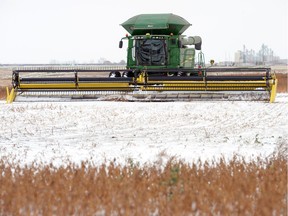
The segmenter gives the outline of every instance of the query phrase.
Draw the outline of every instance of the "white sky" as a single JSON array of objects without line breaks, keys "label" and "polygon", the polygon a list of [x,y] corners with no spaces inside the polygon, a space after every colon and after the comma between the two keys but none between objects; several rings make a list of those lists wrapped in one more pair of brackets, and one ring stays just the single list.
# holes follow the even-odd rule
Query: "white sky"
[{"label": "white sky", "polygon": [[126,48],[119,49],[118,44],[121,37],[125,36],[126,31],[119,25],[134,15],[145,13],[173,13],[183,17],[193,25],[183,33],[189,36],[197,35],[202,37],[202,47],[206,60],[215,59],[216,61],[233,60],[235,51],[241,50],[244,44],[249,49],[259,50],[263,43],[273,50],[275,54],[283,58],[288,58],[288,0],[216,0],[179,0],[175,1],[165,0],[79,0],[0,0],[0,63],[48,63],[52,60],[63,61],[75,61],[80,63],[92,61],[97,62],[101,57],[114,62],[126,59]]}]

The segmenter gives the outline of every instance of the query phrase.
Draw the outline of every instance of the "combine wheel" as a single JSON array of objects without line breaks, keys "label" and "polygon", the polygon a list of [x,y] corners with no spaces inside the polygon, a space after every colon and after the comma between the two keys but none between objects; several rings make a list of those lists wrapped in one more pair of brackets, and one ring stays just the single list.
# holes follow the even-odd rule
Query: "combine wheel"
[{"label": "combine wheel", "polygon": [[12,84],[13,88],[15,88],[20,84],[18,82],[19,78],[19,74],[15,72],[13,72],[12,77]]},{"label": "combine wheel", "polygon": [[177,76],[186,76],[188,75],[184,72],[180,71],[177,73]]},{"label": "combine wheel", "polygon": [[167,76],[177,76],[177,72],[167,72]]},{"label": "combine wheel", "polygon": [[124,73],[123,71],[122,77],[126,77],[124,78],[130,77],[134,77],[134,75],[132,71],[125,71]]},{"label": "combine wheel", "polygon": [[109,75],[109,78],[112,78],[121,77],[121,73],[118,71],[111,71]]}]

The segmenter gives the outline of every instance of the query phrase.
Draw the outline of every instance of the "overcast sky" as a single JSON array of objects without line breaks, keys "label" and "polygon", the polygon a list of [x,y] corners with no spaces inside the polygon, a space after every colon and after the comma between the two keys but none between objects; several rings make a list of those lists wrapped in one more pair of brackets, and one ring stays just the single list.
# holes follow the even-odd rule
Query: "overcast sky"
[{"label": "overcast sky", "polygon": [[183,17],[193,25],[183,33],[188,36],[193,36],[197,35],[202,37],[202,50],[207,61],[214,58],[215,61],[234,60],[234,52],[242,49],[244,44],[249,49],[259,50],[263,43],[272,49],[274,53],[282,58],[288,58],[288,0],[216,0],[178,0],[174,1],[166,0],[47,0],[0,0],[0,63],[48,63],[52,60],[63,61],[75,61],[80,63],[93,61],[97,63],[100,58],[104,58],[113,62],[118,62],[126,59],[126,48],[118,49],[119,41],[127,32],[119,25],[134,15],[146,13],[173,13]]}]

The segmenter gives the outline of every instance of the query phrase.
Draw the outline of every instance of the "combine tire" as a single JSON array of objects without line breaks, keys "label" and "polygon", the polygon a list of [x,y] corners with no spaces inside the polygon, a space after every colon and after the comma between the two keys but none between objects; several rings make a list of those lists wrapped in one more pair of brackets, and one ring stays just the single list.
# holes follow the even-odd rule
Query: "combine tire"
[{"label": "combine tire", "polygon": [[124,73],[123,71],[122,77],[126,77],[124,78],[130,77],[134,77],[134,75],[132,71],[125,71]]},{"label": "combine tire", "polygon": [[109,78],[112,78],[121,77],[121,73],[118,71],[111,71],[109,75]]},{"label": "combine tire", "polygon": [[177,73],[177,76],[186,76],[188,75],[184,72],[180,71]]}]

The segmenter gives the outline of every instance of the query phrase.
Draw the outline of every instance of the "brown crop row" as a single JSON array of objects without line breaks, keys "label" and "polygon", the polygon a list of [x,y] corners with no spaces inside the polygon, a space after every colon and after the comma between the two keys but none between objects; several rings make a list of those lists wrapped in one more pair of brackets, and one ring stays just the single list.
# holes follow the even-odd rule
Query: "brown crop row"
[{"label": "brown crop row", "polygon": [[277,92],[279,93],[283,93],[288,92],[288,73],[276,73],[276,76],[278,80]]},{"label": "brown crop row", "polygon": [[287,215],[287,158],[278,156],[272,159],[247,163],[236,158],[228,163],[223,160],[213,164],[201,163],[189,165],[181,162],[176,162],[172,160],[162,169],[156,166],[140,167],[131,162],[126,166],[122,167],[112,164],[107,166],[95,167],[86,162],[79,166],[71,164],[66,167],[55,168],[51,165],[41,167],[34,165],[30,167],[21,168],[16,165],[8,165],[6,161],[0,160],[0,215],[177,215],[283,215]]},{"label": "brown crop row", "polygon": [[6,95],[7,95],[6,91],[6,87],[0,86],[0,99],[3,99],[1,100],[6,99]]}]

